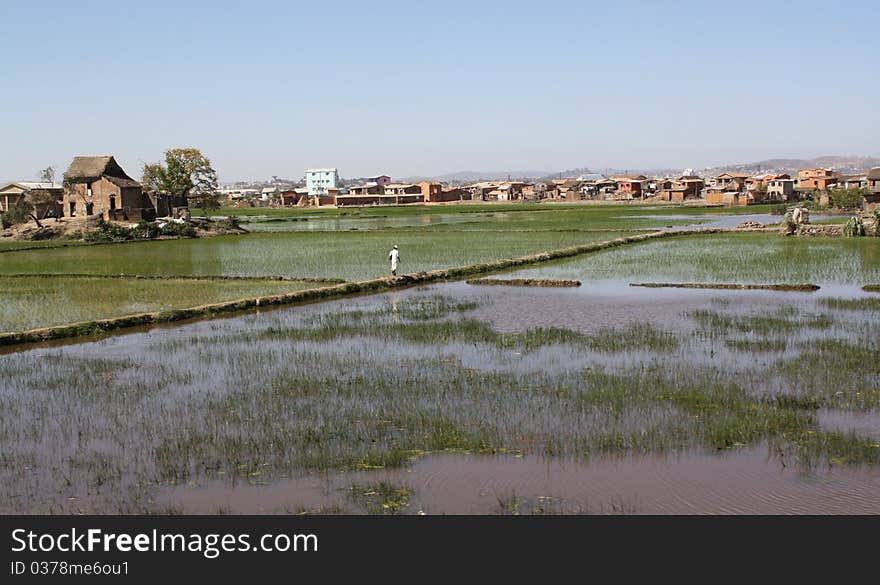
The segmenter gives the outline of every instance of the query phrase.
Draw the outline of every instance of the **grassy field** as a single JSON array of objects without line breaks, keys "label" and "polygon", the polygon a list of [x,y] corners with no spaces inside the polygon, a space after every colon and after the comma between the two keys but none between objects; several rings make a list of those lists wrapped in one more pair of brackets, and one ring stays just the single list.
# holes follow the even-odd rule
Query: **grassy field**
[{"label": "grassy field", "polygon": [[506,274],[505,277],[574,279],[583,281],[610,280],[673,282],[786,283],[812,282],[862,285],[880,280],[880,238],[784,238],[774,234],[743,233],[680,237],[638,244],[538,266]]},{"label": "grassy field", "polygon": [[314,283],[291,281],[188,280],[184,279],[153,280],[110,278],[26,277],[0,277],[0,287],[3,293],[0,299],[0,332],[12,331],[147,312],[186,308],[208,303],[275,294],[318,286]]},{"label": "grassy field", "polygon": [[[384,229],[408,227],[421,227],[432,230],[481,230],[504,231],[619,229],[642,229],[701,223],[701,215],[735,215],[768,213],[773,206],[754,206],[747,208],[712,208],[670,205],[618,204],[614,205],[552,204],[473,204],[437,206],[375,207],[331,209],[263,208],[222,209],[209,212],[217,216],[236,215],[248,222],[245,226],[255,230],[294,231],[325,230]],[[670,215],[682,217],[666,219]]]},{"label": "grassy field", "polygon": [[325,277],[361,280],[388,274],[388,250],[397,243],[401,251],[401,267],[404,272],[416,272],[519,256],[546,250],[611,239],[620,235],[614,232],[540,232],[525,234],[514,232],[481,233],[477,232],[426,232],[422,230],[379,230],[362,232],[272,233],[183,240],[172,240],[46,250],[32,250],[4,254],[0,262],[0,274],[97,274],[182,275]]},{"label": "grassy field", "polygon": [[[0,254],[0,275],[77,275],[224,276],[367,279],[388,274],[387,253],[392,244],[400,245],[402,272],[425,271],[532,254],[541,251],[612,239],[643,228],[708,221],[720,214],[761,213],[770,208],[758,207],[731,209],[635,205],[481,204],[454,206],[428,206],[318,210],[250,208],[243,211],[268,215],[263,225],[270,231],[238,236],[10,251]],[[519,272],[526,277],[572,278],[585,281],[609,278],[691,281],[776,282],[812,280],[865,283],[880,281],[877,241],[783,239],[772,234],[688,237],[595,254]],[[186,303],[201,304],[268,290],[251,284],[214,284],[202,287],[187,283],[115,282],[106,286],[112,301],[94,304],[91,300],[99,283],[75,279],[11,283],[10,293],[0,299],[1,328],[58,324],[74,319],[118,316],[128,311],[180,308]],[[66,308],[48,315],[38,307],[56,303]],[[322,229],[289,230],[287,224],[312,225]]]},{"label": "grassy field", "polygon": [[[193,495],[205,481],[253,487],[312,473],[404,467],[427,454],[444,451],[528,455],[572,459],[689,452],[720,453],[768,444],[772,459],[801,469],[876,466],[880,461],[877,439],[853,432],[819,426],[818,410],[874,412],[879,408],[876,307],[812,306],[813,319],[794,319],[804,307],[786,304],[744,315],[721,302],[685,318],[696,328],[666,329],[657,324],[592,329],[589,323],[571,323],[563,310],[548,308],[560,325],[503,332],[476,315],[493,303],[487,297],[467,300],[416,292],[312,307],[311,311],[283,311],[153,332],[127,342],[123,336],[93,345],[0,356],[0,442],[0,487],[5,495],[2,511],[59,512],[159,512],[155,497],[167,486],[191,486]],[[783,346],[765,346],[769,358],[738,366],[736,341],[786,340]],[[399,488],[360,485],[353,495],[403,503],[408,494]],[[566,355],[566,368],[548,367],[548,355]]]}]

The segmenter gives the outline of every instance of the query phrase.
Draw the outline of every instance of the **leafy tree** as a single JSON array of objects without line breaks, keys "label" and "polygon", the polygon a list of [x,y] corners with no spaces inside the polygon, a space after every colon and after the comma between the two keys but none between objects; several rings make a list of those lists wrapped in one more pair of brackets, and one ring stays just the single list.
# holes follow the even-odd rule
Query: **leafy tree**
[{"label": "leafy tree", "polygon": [[864,200],[864,196],[871,193],[868,189],[860,188],[853,189],[835,189],[829,191],[829,198],[834,206],[843,209],[859,209],[863,206]]},{"label": "leafy tree", "polygon": [[36,222],[38,227],[41,227],[37,215],[38,210],[42,209],[39,219],[45,219],[51,210],[52,212],[57,204],[57,197],[51,191],[44,189],[31,189],[26,192],[24,197],[31,206],[31,218]]},{"label": "leafy tree", "polygon": [[210,161],[196,148],[180,148],[166,150],[164,163],[144,164],[142,185],[150,191],[175,197],[185,197],[191,202],[191,206],[206,208],[219,208],[219,201],[217,196],[218,184],[217,174]]}]

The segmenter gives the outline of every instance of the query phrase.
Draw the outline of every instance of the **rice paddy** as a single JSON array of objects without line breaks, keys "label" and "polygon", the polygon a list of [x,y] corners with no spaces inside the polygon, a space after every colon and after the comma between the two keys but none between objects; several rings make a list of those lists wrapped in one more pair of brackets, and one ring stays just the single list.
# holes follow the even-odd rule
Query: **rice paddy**
[{"label": "rice paddy", "polygon": [[526,235],[516,232],[441,232],[428,234],[419,230],[376,231],[363,232],[293,233],[266,233],[208,238],[127,243],[45,250],[29,250],[4,254],[0,262],[0,273],[33,274],[67,274],[71,273],[187,276],[198,275],[249,276],[328,277],[357,281],[389,274],[387,254],[393,244],[399,244],[401,252],[401,269],[407,272],[427,271],[525,255],[553,249],[612,239],[619,234],[606,232],[540,232]]},{"label": "rice paddy", "polygon": [[[880,406],[880,369],[867,356],[878,350],[876,323],[846,319],[849,309],[825,307],[814,300],[785,301],[769,291],[714,291],[687,314],[668,308],[674,326],[632,317],[612,326],[596,324],[566,312],[567,289],[552,290],[561,303],[545,298],[542,313],[560,323],[554,329],[530,324],[523,305],[545,290],[516,288],[514,298],[499,299],[461,283],[414,289],[108,338],[97,342],[10,354],[0,358],[3,459],[0,476],[10,511],[155,511],[189,502],[199,511],[199,495],[247,493],[290,482],[324,482],[332,487],[321,502],[287,502],[280,511],[416,513],[419,486],[382,476],[450,452],[474,457],[543,457],[582,465],[618,457],[767,452],[756,460],[798,470],[792,481],[818,473],[847,474],[880,464],[880,448],[875,437],[819,425],[817,412],[875,412]],[[527,510],[611,510],[612,493],[589,505],[560,500],[544,508],[532,506],[542,494],[517,492]],[[786,345],[762,347],[770,359],[743,361],[741,347],[728,347],[727,341],[781,339]],[[516,300],[520,307],[515,331],[505,327]],[[745,311],[737,302],[743,293],[752,295]],[[183,491],[180,502],[167,500]]]},{"label": "rice paddy", "polygon": [[266,280],[208,280],[177,278],[173,279],[149,280],[132,278],[60,277],[19,276],[15,277],[0,277],[2,296],[0,303],[0,333],[163,310],[181,309],[207,303],[233,300],[247,297],[277,294],[317,286],[310,282]]},{"label": "rice paddy", "polygon": [[[30,347],[0,355],[0,508],[7,513],[288,513],[427,514],[688,513],[880,513],[880,441],[872,426],[880,412],[879,299],[860,287],[880,280],[880,249],[873,239],[785,239],[774,234],[711,234],[647,241],[492,275],[494,279],[569,279],[583,286],[472,286],[464,282],[443,282],[132,332],[58,346]],[[403,261],[422,268],[454,266],[610,239],[621,234],[554,226],[535,212],[508,210],[517,229],[474,229],[443,220],[423,228],[379,228],[355,232],[286,232],[219,238],[2,253],[0,322],[17,329],[49,321],[184,306],[325,285],[298,278],[359,279],[384,275],[389,243],[401,245]],[[712,288],[629,287],[632,280],[704,285]],[[820,289],[805,292],[767,285],[813,283]],[[529,220],[543,227],[535,232],[517,231]],[[194,279],[197,275],[277,278]],[[606,219],[634,212],[609,207]]]},{"label": "rice paddy", "polygon": [[688,236],[648,242],[621,249],[617,249],[518,271],[508,276],[518,278],[560,278],[587,281],[605,280],[675,282],[763,284],[772,283],[799,283],[863,285],[880,281],[880,238],[784,238],[774,234],[738,233]]}]

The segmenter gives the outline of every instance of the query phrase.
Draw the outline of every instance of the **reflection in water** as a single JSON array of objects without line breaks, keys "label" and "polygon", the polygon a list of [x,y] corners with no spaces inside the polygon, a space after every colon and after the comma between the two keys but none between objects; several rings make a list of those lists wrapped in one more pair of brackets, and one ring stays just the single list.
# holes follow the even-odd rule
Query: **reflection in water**
[{"label": "reflection in water", "polygon": [[413,492],[404,513],[449,514],[487,514],[513,510],[523,513],[748,514],[880,514],[880,475],[866,470],[815,471],[805,475],[790,467],[783,467],[769,455],[765,446],[721,455],[684,454],[676,456],[627,457],[578,461],[548,458],[454,454],[431,455],[405,469],[304,476],[261,485],[212,482],[198,486],[178,486],[163,490],[158,501],[194,513],[209,513],[224,509],[240,513],[269,513],[321,510],[336,505],[348,511],[347,492],[350,485],[384,481],[407,487]]}]

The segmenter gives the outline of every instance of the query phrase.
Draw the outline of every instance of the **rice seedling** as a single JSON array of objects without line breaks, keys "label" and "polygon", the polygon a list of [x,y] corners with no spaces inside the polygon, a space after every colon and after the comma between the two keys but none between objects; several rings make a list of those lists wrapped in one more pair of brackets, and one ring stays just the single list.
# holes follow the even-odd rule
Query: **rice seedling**
[{"label": "rice seedling", "polygon": [[581,282],[572,280],[544,279],[501,279],[484,278],[473,280],[466,280],[467,284],[476,285],[522,286],[541,287],[577,287],[581,286]]},{"label": "rice seedling", "polygon": [[400,514],[408,507],[411,494],[410,488],[389,483],[384,481],[370,484],[352,484],[349,488],[349,499],[357,506],[370,514],[387,515],[393,515]]},{"label": "rice seedling", "polygon": [[745,338],[743,339],[726,339],[725,344],[731,349],[735,351],[747,353],[782,352],[786,350],[788,346],[787,340],[783,338]]},{"label": "rice seedling", "polygon": [[880,281],[880,238],[783,238],[773,234],[751,233],[708,234],[652,240],[623,248],[612,248],[589,255],[535,266],[508,273],[513,278],[551,278],[580,280],[586,282],[609,280],[631,282],[674,282],[766,284],[775,283],[857,284]]},{"label": "rice seedling", "polygon": [[637,287],[656,288],[680,288],[703,289],[744,290],[761,290],[784,291],[811,292],[821,289],[818,285],[806,283],[800,284],[746,284],[724,283],[630,283],[629,286]]},{"label": "rice seedling", "polygon": [[391,244],[398,244],[402,252],[402,269],[408,273],[434,270],[479,263],[613,239],[618,233],[538,232],[526,236],[513,232],[440,232],[427,234],[418,230],[378,230],[366,232],[268,233],[195,239],[140,242],[95,246],[80,246],[60,249],[15,251],[4,255],[0,273],[49,274],[84,273],[97,275],[126,274],[191,276],[196,275],[318,277],[358,281],[388,274],[387,254]]},{"label": "rice seedling", "polygon": [[827,308],[840,310],[855,311],[880,311],[880,298],[876,297],[856,298],[848,298],[828,297],[819,299],[819,303]]},{"label": "rice seedling", "polygon": [[4,293],[0,298],[0,331],[13,331],[155,311],[178,309],[248,297],[278,294],[316,286],[315,284],[299,281],[245,280],[135,279],[88,277],[64,277],[19,276],[0,278]]},{"label": "rice seedling", "polygon": [[698,324],[701,333],[715,337],[726,336],[732,332],[745,333],[766,337],[776,335],[793,333],[809,329],[822,330],[829,329],[834,322],[832,315],[821,313],[807,313],[800,315],[794,310],[778,309],[775,313],[743,315],[724,313],[708,309],[698,309],[685,314]]}]

